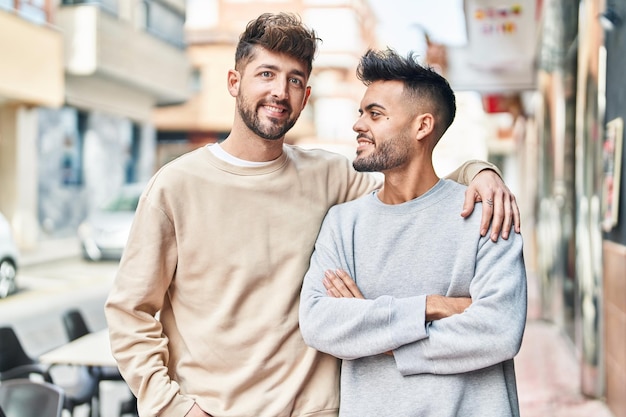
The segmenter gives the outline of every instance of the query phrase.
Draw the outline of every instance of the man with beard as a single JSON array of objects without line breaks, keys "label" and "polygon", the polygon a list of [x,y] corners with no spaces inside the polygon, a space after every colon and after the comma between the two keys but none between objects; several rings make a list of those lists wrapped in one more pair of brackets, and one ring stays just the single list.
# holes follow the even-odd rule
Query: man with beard
[{"label": "man with beard", "polygon": [[356,74],[367,87],[354,128],[357,133],[358,148],[354,166],[357,171],[375,171],[384,173],[384,186],[356,200],[332,207],[323,222],[301,293],[300,322],[303,339],[312,347],[342,359],[340,394],[340,416],[449,417],[465,416],[498,417],[519,416],[513,358],[520,348],[526,319],[526,279],[521,235],[515,233],[508,239],[495,242],[478,234],[481,206],[468,218],[462,219],[455,208],[464,201],[466,187],[452,181],[438,178],[432,164],[433,149],[453,121],[456,110],[454,94],[447,81],[433,70],[421,67],[411,53],[405,59],[392,50],[368,51],[362,58]]},{"label": "man with beard", "polygon": [[[228,71],[227,86],[237,105],[231,132],[224,142],[203,147],[182,156],[161,168],[152,178],[140,200],[131,233],[105,308],[113,352],[123,376],[138,399],[139,414],[143,417],[247,416],[251,417],[336,416],[338,405],[338,360],[305,346],[298,328],[299,293],[319,228],[329,207],[354,199],[382,185],[372,174],[356,172],[345,157],[321,150],[304,150],[284,143],[284,135],[295,123],[311,95],[308,84],[318,40],[314,31],[304,26],[296,16],[285,14],[264,14],[248,24],[237,45],[234,70]],[[500,230],[506,239],[513,223],[519,232],[519,213],[514,198],[494,171],[487,169],[476,176],[465,207],[461,201],[457,207],[466,215],[473,210],[475,196],[494,205],[482,226],[486,231],[493,212],[497,240]],[[487,163],[465,165],[455,177],[467,183]]]}]

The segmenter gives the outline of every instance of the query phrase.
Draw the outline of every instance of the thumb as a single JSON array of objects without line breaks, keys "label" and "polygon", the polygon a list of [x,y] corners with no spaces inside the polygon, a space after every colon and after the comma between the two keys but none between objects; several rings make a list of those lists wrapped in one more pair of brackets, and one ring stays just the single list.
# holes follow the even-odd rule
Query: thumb
[{"label": "thumb", "polygon": [[477,201],[476,196],[473,192],[468,189],[465,194],[465,198],[461,214],[462,217],[467,217],[472,213],[474,209],[475,203]]}]

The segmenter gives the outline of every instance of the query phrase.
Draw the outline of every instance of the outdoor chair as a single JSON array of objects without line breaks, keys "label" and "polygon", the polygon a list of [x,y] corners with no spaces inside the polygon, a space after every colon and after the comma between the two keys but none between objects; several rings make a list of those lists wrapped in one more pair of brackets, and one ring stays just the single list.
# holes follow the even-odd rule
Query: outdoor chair
[{"label": "outdoor chair", "polygon": [[[71,309],[64,312],[62,319],[64,328],[69,341],[72,341],[91,333],[82,313],[76,309]],[[123,379],[118,370],[117,367],[98,367],[95,371],[100,379],[100,380],[123,381]]]},{"label": "outdoor chair", "polygon": [[3,381],[0,385],[0,416],[4,414],[7,417],[61,417],[64,403],[64,393],[61,388],[53,384],[43,381],[34,381],[26,378]]},{"label": "outdoor chair", "polygon": [[[36,360],[27,355],[17,335],[12,327],[0,327],[0,380],[3,385],[5,381],[20,379],[40,380],[50,383],[55,383],[52,371],[57,366],[48,366],[41,364]],[[64,389],[65,394],[64,399],[65,403],[64,407],[72,413],[76,406],[86,404],[92,407],[92,403],[97,394],[97,384],[100,378],[85,369],[77,369],[73,382],[67,385],[63,384],[56,384]]]},{"label": "outdoor chair", "polygon": [[62,317],[63,325],[67,336],[70,341],[75,340],[90,333],[90,331],[86,323],[82,314],[79,310],[75,309],[71,309],[66,311],[65,311]]},{"label": "outdoor chair", "polygon": [[37,375],[46,382],[52,382],[48,371],[48,367],[38,363],[36,360],[27,355],[17,335],[12,327],[0,327],[0,381],[4,381],[21,378],[29,378],[33,375]]},{"label": "outdoor chair", "polygon": [[[70,309],[65,311],[62,317],[63,325],[67,336],[70,341],[75,340],[90,333],[91,331],[86,322],[82,313],[76,309]],[[98,388],[100,381],[124,381],[119,371],[116,367],[89,367],[90,372],[98,378]],[[137,415],[136,406],[136,398],[131,394],[131,398],[123,402],[120,409],[120,415],[129,414]],[[99,400],[99,388],[97,396]]]}]

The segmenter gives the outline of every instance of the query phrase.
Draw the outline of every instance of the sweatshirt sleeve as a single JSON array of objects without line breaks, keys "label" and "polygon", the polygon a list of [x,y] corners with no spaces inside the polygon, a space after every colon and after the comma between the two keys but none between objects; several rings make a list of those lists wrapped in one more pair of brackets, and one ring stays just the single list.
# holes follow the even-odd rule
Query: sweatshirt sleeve
[{"label": "sweatshirt sleeve", "polygon": [[425,313],[425,296],[398,298],[382,296],[372,300],[349,298],[334,298],[327,295],[323,282],[324,272],[330,268],[343,268],[354,276],[349,265],[343,260],[338,258],[337,254],[344,253],[342,249],[338,248],[330,225],[333,214],[332,208],[322,226],[311,260],[309,270],[305,276],[301,293],[300,314],[300,327],[303,338],[308,345],[318,350],[342,359],[352,359],[385,353],[406,344],[426,338]]},{"label": "sweatshirt sleeve", "polygon": [[141,199],[130,234],[128,242],[111,291],[105,305],[105,313],[110,335],[112,353],[125,380],[138,399],[139,415],[169,417],[185,416],[194,404],[194,399],[181,395],[178,384],[170,379],[166,365],[169,359],[167,338],[163,335],[162,326],[156,317],[163,304],[176,267],[176,245],[172,224],[160,208],[154,204],[144,195]]},{"label": "sweatshirt sleeve", "polygon": [[[369,172],[358,172],[352,168],[351,163],[347,160],[342,162],[348,164],[344,171],[347,178],[346,184],[347,184],[344,195],[337,199],[334,204],[342,203],[347,201],[351,201],[364,195],[374,190],[382,187],[383,181],[382,174]],[[337,183],[337,174],[334,173],[329,176],[329,181],[333,183],[328,185],[331,190]]]},{"label": "sweatshirt sleeve", "polygon": [[483,170],[490,169],[494,171],[502,178],[502,174],[497,166],[488,162],[479,160],[470,160],[460,165],[457,169],[446,176],[445,178],[449,179],[461,184],[465,185],[469,185],[470,183],[477,174]]},{"label": "sweatshirt sleeve", "polygon": [[444,319],[431,322],[428,328],[428,338],[400,347],[393,352],[399,371],[404,375],[428,373],[437,374],[453,374],[481,369],[513,358],[519,351],[526,322],[527,302],[526,275],[522,252],[522,236],[514,233],[508,240],[499,240],[496,244],[487,238],[481,238],[478,250],[475,273],[470,286],[472,305],[462,313]]}]

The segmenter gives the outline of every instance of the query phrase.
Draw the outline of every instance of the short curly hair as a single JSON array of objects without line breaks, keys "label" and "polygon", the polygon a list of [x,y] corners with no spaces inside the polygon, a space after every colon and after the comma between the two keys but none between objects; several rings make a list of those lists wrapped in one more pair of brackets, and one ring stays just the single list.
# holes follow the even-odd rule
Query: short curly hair
[{"label": "short curly hair", "polygon": [[314,31],[303,24],[299,16],[294,13],[265,13],[248,23],[245,30],[240,36],[235,55],[235,68],[239,69],[253,58],[255,46],[260,46],[270,51],[285,54],[298,60],[306,65],[308,75],[310,75],[317,48],[317,42],[321,40]]}]

